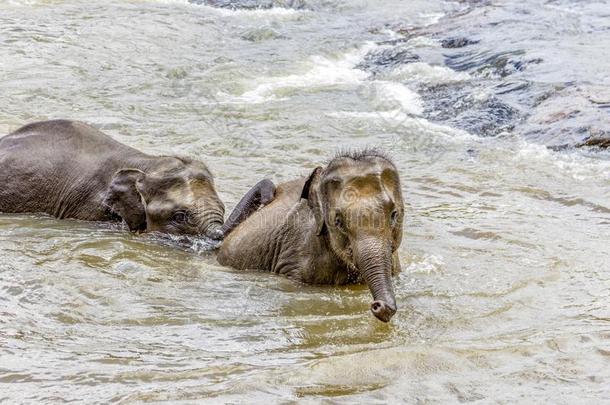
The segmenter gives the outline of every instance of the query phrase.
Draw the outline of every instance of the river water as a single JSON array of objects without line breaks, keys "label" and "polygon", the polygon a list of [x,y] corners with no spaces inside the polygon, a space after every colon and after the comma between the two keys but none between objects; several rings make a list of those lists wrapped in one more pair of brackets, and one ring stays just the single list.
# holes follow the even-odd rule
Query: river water
[{"label": "river water", "polygon": [[610,123],[610,2],[489,0],[471,2],[330,0],[213,2],[172,0],[111,1],[5,0],[0,3],[0,134],[5,134],[34,119],[69,118],[87,121],[123,142],[150,153],[185,155],[203,159],[215,174],[217,187],[229,211],[249,187],[265,176],[279,182],[307,173],[342,147],[380,146],[390,152],[400,170],[408,213],[400,254],[404,270],[395,281],[399,311],[389,325],[379,322],[367,311],[371,296],[365,287],[321,287],[301,285],[274,275],[225,269],[196,241],[186,248],[150,235],[132,235],[115,225],[56,220],[38,215],[0,215],[0,403],[114,402],[307,403],[438,403],[442,402],[601,403],[610,397],[610,154],[600,148],[578,146],[588,139],[608,139]]}]

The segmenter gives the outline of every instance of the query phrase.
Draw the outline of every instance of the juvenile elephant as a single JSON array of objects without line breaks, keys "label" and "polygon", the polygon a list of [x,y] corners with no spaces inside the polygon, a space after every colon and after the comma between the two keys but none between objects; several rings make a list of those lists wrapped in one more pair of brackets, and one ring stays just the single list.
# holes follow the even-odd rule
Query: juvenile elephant
[{"label": "juvenile elephant", "polygon": [[55,120],[29,124],[0,139],[0,212],[9,213],[38,212],[47,213],[56,217],[98,221],[124,220],[131,231],[156,231],[174,234],[205,235],[214,239],[222,239],[224,207],[216,193],[212,176],[205,164],[194,160],[169,156],[151,156],[120,143],[85,123],[65,120]]},{"label": "juvenile elephant", "polygon": [[237,207],[240,215],[247,211],[255,211],[227,236],[219,250],[218,259],[221,264],[240,269],[265,269],[306,283],[319,284],[343,284],[366,282],[373,296],[372,312],[380,321],[388,322],[397,310],[391,277],[401,271],[397,250],[401,242],[404,211],[399,175],[393,163],[376,150],[366,150],[361,152],[339,154],[325,168],[317,167],[308,177],[281,184],[276,188],[274,200],[258,211],[251,204],[255,193],[264,204],[273,198],[272,182],[263,181],[252,190]]}]

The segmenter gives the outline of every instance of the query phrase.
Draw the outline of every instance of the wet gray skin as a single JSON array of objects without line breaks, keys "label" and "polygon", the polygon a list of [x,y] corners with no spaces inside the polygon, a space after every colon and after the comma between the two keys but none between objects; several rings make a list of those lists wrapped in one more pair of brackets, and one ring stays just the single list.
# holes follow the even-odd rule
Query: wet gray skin
[{"label": "wet gray skin", "polygon": [[[574,146],[609,128],[608,2],[557,1],[419,1],[303,0],[294,9],[246,10],[218,9],[181,0],[0,0],[0,134],[8,134],[26,123],[64,117],[88,123],[119,142],[152,156],[181,156],[204,161],[215,174],[215,188],[228,213],[251,187],[267,176],[277,185],[308,176],[341,149],[376,146],[389,152],[400,176],[405,209],[402,242],[396,251],[403,270],[391,280],[398,312],[385,324],[368,312],[373,298],[367,285],[316,286],[266,272],[237,270],[219,264],[214,255],[200,254],[198,238],[185,237],[191,250],[122,230],[116,223],[70,220],[35,214],[0,214],[0,402],[13,403],[293,403],[602,403],[610,397],[609,324],[610,161],[599,140],[581,148]],[[567,146],[557,152],[547,147]]]},{"label": "wet gray skin", "polygon": [[120,143],[92,127],[81,122],[65,120],[52,120],[28,124],[0,139],[0,213],[46,213],[55,217],[93,221],[125,221],[130,231],[152,231],[181,235],[202,235],[215,239],[222,239],[224,206],[217,195],[211,173],[203,163],[191,159],[168,156],[150,156]]},{"label": "wet gray skin", "polygon": [[379,151],[366,150],[336,155],[325,167],[315,168],[310,176],[278,185],[274,200],[254,213],[227,235],[218,254],[219,263],[241,269],[261,269],[284,275],[297,281],[313,284],[327,284],[334,285],[366,283],[373,297],[370,310],[380,321],[389,322],[397,309],[392,277],[400,272],[400,263],[397,251],[401,244],[404,207],[399,176],[393,163]]}]

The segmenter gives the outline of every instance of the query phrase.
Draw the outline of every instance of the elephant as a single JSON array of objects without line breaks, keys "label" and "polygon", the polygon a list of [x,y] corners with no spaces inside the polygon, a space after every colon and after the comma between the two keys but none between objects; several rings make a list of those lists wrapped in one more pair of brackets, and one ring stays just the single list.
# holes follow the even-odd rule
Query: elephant
[{"label": "elephant", "polygon": [[118,142],[100,131],[82,122],[67,120],[52,120],[28,124],[0,139],[0,213],[46,213],[56,217],[95,221],[124,221],[131,231],[154,231],[177,235],[202,235],[215,240],[222,239],[225,227],[235,226],[228,223],[223,225],[224,207],[216,192],[212,175],[203,162],[182,157],[149,155]]},{"label": "elephant", "polygon": [[226,236],[216,256],[220,264],[241,270],[250,269],[267,270],[305,283],[334,285],[366,283],[374,299],[370,308],[375,318],[388,323],[397,310],[392,279],[401,270],[398,249],[401,243],[404,206],[399,175],[396,166],[380,150],[369,150],[339,153],[324,167],[316,167],[310,175],[274,186],[268,179],[261,182],[237,205],[235,217],[241,216],[236,225]]}]

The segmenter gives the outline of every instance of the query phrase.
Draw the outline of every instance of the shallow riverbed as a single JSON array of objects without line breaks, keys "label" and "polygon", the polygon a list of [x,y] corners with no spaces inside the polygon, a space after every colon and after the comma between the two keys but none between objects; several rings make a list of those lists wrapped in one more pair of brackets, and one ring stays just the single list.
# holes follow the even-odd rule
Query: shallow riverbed
[{"label": "shallow riverbed", "polygon": [[115,225],[56,220],[38,215],[0,215],[0,402],[14,403],[206,401],[224,403],[294,402],[434,403],[443,402],[600,403],[610,396],[610,154],[602,149],[577,147],[588,139],[608,137],[610,129],[610,2],[504,1],[481,2],[328,0],[215,2],[245,7],[218,7],[179,0],[106,1],[10,0],[0,3],[0,135],[29,122],[49,118],[78,118],[145,152],[201,157],[215,174],[217,188],[229,211],[249,187],[265,176],[279,182],[307,173],[342,147],[380,146],[390,152],[401,172],[408,213],[400,253],[404,272],[394,281],[399,311],[387,326],[367,312],[371,297],[366,287],[307,287],[274,275],[225,269],[196,241],[187,249],[151,235],[132,235]]}]

